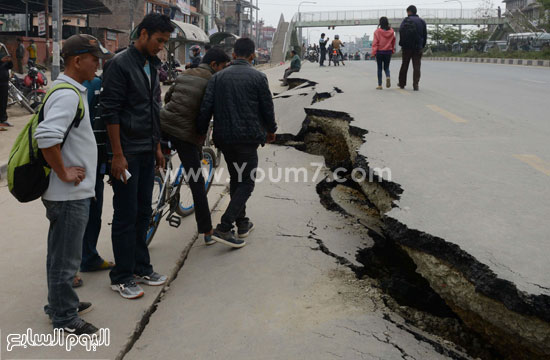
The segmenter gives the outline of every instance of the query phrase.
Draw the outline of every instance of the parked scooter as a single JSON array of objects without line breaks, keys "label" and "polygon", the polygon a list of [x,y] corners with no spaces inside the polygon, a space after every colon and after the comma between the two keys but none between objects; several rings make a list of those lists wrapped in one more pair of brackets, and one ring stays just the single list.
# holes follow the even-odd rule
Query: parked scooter
[{"label": "parked scooter", "polygon": [[8,106],[12,105],[16,103],[30,112],[28,113],[35,114],[35,109],[31,105],[27,99],[19,89],[18,87],[21,80],[13,75],[10,79],[8,91]]},{"label": "parked scooter", "polygon": [[27,74],[22,81],[17,83],[20,85],[19,89],[23,94],[34,109],[38,108],[44,98],[46,94],[44,87],[46,87],[48,83],[47,78],[45,73],[37,67],[33,61],[28,61],[28,70]]}]

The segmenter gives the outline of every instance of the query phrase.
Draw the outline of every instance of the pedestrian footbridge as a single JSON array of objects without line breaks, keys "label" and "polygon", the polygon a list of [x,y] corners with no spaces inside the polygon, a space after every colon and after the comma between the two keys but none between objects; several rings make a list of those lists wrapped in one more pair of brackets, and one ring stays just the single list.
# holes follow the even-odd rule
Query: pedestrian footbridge
[{"label": "pedestrian footbridge", "polygon": [[[388,18],[393,27],[398,28],[402,21],[407,15],[406,10],[402,9],[385,9],[383,10],[362,10],[340,11],[310,12],[302,12],[295,14],[290,23],[285,39],[284,49],[285,53],[290,50],[292,44],[299,44],[296,29],[316,27],[327,27],[358,26],[378,25],[380,17],[384,16]],[[419,16],[423,18],[429,25],[497,25],[504,24],[507,20],[500,15],[497,9],[419,9]]]}]

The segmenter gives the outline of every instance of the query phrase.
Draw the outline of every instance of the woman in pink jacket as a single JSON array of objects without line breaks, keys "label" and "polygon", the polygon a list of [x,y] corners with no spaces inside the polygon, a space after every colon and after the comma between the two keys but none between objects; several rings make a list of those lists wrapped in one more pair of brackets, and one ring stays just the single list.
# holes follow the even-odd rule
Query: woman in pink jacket
[{"label": "woman in pink jacket", "polygon": [[387,17],[381,17],[379,23],[379,27],[374,34],[374,39],[372,47],[372,55],[376,57],[378,68],[378,90],[382,90],[382,70],[383,68],[386,75],[386,86],[388,89],[391,85],[390,76],[390,70],[389,68],[392,55],[395,51],[395,46],[396,40],[394,31],[390,26]]}]

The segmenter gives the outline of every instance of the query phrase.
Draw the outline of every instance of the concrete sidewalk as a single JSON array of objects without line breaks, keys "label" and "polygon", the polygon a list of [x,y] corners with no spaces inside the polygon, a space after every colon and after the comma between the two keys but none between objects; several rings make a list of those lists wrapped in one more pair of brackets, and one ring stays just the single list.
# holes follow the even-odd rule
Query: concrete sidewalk
[{"label": "concrete sidewalk", "polygon": [[[79,345],[70,352],[60,347],[41,347],[15,348],[10,352],[6,351],[8,334],[23,334],[30,328],[34,334],[48,334],[52,332],[50,322],[42,310],[47,301],[46,273],[45,268],[48,224],[43,206],[39,200],[28,204],[20,204],[8,193],[5,181],[0,183],[0,207],[3,213],[0,217],[0,243],[2,247],[0,254],[0,282],[5,286],[0,296],[0,316],[1,346],[0,359],[74,359],[78,358],[95,359],[114,359],[124,350],[143,320],[145,315],[152,311],[159,295],[164,291],[164,287],[144,287],[145,296],[136,300],[126,300],[110,289],[109,272],[81,273],[84,283],[77,291],[81,301],[92,301],[94,310],[82,317],[100,328],[108,328],[110,332],[110,345],[98,348],[96,352],[88,352]],[[174,279],[190,248],[197,238],[194,215],[183,219],[179,229],[171,228],[163,219],[150,247],[151,260],[156,272],[168,275]],[[111,187],[106,184],[103,224],[98,246],[99,253],[107,260],[113,260],[111,241],[112,197]],[[221,177],[221,183],[214,184],[209,194],[209,201],[211,208],[215,206],[225,189],[225,178]]]}]

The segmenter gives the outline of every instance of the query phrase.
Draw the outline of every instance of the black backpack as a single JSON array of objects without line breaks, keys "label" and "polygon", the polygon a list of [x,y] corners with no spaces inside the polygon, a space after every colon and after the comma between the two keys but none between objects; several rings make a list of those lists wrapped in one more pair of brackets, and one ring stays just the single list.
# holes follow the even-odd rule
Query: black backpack
[{"label": "black backpack", "polygon": [[405,18],[401,27],[400,34],[400,40],[399,45],[405,49],[419,49],[419,40],[418,29],[416,23],[409,17]]}]

